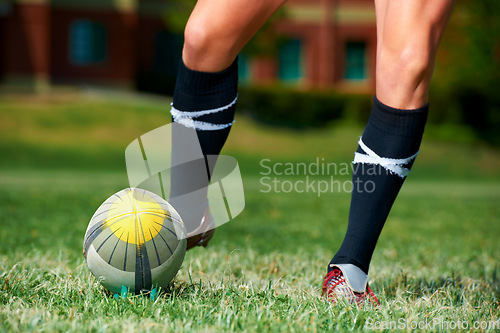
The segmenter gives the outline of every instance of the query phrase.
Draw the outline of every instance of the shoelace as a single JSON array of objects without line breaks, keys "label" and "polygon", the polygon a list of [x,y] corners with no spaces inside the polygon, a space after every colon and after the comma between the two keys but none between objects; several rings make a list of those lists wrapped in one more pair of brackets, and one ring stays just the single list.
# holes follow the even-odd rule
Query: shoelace
[{"label": "shoelace", "polygon": [[361,306],[367,298],[369,300],[376,306],[380,305],[376,297],[369,286],[367,285],[367,290],[363,293],[354,292],[350,287],[347,282],[341,270],[337,268],[335,268],[326,275],[324,280],[323,285],[322,295],[325,296],[334,303],[338,297],[343,298],[351,304],[355,304]]}]

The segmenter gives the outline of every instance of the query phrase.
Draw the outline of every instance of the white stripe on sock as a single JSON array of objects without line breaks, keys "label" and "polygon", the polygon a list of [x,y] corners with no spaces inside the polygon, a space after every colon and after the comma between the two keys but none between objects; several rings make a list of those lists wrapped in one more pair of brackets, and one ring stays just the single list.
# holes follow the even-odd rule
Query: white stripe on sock
[{"label": "white stripe on sock", "polygon": [[225,106],[213,109],[204,110],[198,111],[182,111],[177,109],[173,107],[173,104],[170,112],[173,117],[174,121],[186,127],[206,131],[220,130],[231,126],[234,122],[229,123],[225,124],[216,124],[200,121],[193,120],[194,118],[223,111],[228,109],[236,104],[238,96],[237,95],[232,102]]},{"label": "white stripe on sock", "polygon": [[410,173],[410,169],[403,167],[403,165],[407,164],[414,160],[418,154],[418,152],[411,156],[407,158],[403,159],[396,159],[380,157],[373,151],[363,143],[361,136],[358,143],[365,154],[356,152],[355,157],[353,163],[355,164],[360,163],[380,165],[384,168],[392,173],[397,175],[402,178],[406,177]]},{"label": "white stripe on sock", "polygon": [[231,126],[234,122],[234,121],[230,123],[224,124],[216,124],[200,121],[193,120],[192,118],[179,118],[175,119],[174,117],[174,121],[188,128],[192,128],[197,130],[208,131],[220,130]]}]

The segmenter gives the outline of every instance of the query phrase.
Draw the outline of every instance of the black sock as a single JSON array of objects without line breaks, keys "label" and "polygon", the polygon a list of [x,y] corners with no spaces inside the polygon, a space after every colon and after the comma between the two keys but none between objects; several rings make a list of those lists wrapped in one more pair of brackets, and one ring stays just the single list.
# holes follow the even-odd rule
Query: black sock
[{"label": "black sock", "polygon": [[238,69],[237,64],[237,60],[235,60],[232,65],[223,71],[212,73],[195,71],[188,68],[182,62],[180,66],[173,98],[173,106],[176,110],[183,111],[182,117],[177,117],[173,113],[173,121],[177,121],[189,112],[195,112],[225,108],[224,110],[194,117],[191,118],[196,122],[202,122],[214,125],[222,125],[217,129],[205,130],[194,124],[196,128],[202,151],[204,155],[218,155],[220,152],[228,136],[234,118],[235,110],[235,103],[237,96]]},{"label": "black sock", "polygon": [[[215,159],[211,158],[207,159],[207,155],[218,156],[227,138],[234,119],[238,77],[237,66],[237,59],[226,70],[214,73],[194,71],[188,68],[182,62],[179,70],[173,97],[172,118],[174,122],[184,126],[174,126],[172,130],[172,165],[179,165],[171,170],[171,204],[176,208],[183,219],[187,229],[188,234],[198,226],[207,207],[206,190],[209,180],[209,170],[212,170]],[[182,141],[186,134],[187,129],[195,130],[199,143],[199,147],[186,147],[186,143]],[[200,149],[201,146],[201,159],[191,161],[193,157],[186,157],[186,151]],[[184,163],[185,158],[190,162]]]},{"label": "black sock", "polygon": [[370,261],[378,239],[393,203],[411,167],[419,149],[428,113],[428,105],[412,110],[406,110],[396,109],[383,104],[375,97],[372,112],[359,144],[353,166],[353,187],[347,232],[339,250],[332,260],[330,264],[342,264],[347,263],[356,265],[368,274]]}]

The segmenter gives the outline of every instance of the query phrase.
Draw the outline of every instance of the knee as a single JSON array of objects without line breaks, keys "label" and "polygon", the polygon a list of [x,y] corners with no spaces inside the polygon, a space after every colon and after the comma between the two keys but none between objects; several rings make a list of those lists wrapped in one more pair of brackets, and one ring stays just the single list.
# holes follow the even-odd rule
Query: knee
[{"label": "knee", "polygon": [[237,54],[233,52],[233,48],[234,44],[232,39],[228,37],[227,33],[218,25],[211,22],[207,22],[199,18],[190,18],[184,33],[184,43],[182,57],[185,64],[188,68],[199,71],[208,72],[217,72],[226,69],[234,60]]},{"label": "knee", "polygon": [[410,46],[396,50],[384,48],[380,50],[377,56],[376,85],[377,95],[382,102],[397,108],[406,109],[411,109],[420,107],[428,102],[428,93],[429,85],[432,74],[432,56],[428,48],[424,47]]},{"label": "knee", "polygon": [[210,47],[211,38],[208,34],[207,30],[203,23],[198,20],[190,20],[186,26],[184,33],[183,58],[186,64],[195,64],[199,62],[199,59],[203,58],[204,54]]},{"label": "knee", "polygon": [[425,84],[432,73],[432,57],[428,47],[415,45],[410,45],[398,50],[386,48],[381,51],[377,61],[378,66],[377,71],[383,80],[400,86],[415,87]]},{"label": "knee", "polygon": [[398,67],[406,73],[409,82],[415,85],[419,85],[424,83],[432,72],[431,53],[428,46],[423,46],[413,45],[404,49],[400,56],[399,55]]}]

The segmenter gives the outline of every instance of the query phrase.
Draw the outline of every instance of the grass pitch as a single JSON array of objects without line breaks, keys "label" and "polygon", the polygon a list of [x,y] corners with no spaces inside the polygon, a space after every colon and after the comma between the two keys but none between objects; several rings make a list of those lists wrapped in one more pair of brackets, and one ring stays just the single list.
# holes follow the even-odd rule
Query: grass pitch
[{"label": "grass pitch", "polygon": [[[242,170],[246,197],[246,209],[235,220],[219,228],[208,248],[189,251],[173,286],[154,301],[140,295],[117,299],[106,293],[88,271],[82,256],[82,240],[88,221],[97,207],[111,194],[127,186],[123,155],[126,145],[139,135],[164,123],[169,104],[163,101],[85,98],[78,94],[70,98],[66,95],[33,99],[10,96],[0,98],[0,167],[0,330],[9,331],[256,331],[288,332],[375,329],[392,330],[421,328],[431,331],[475,330],[496,332],[500,327],[500,279],[498,272],[500,224],[500,152],[478,144],[459,144],[426,139],[421,154],[391,213],[376,250],[370,272],[370,284],[381,302],[381,307],[360,309],[341,303],[333,306],[320,297],[322,280],[329,260],[340,245],[345,232],[350,196],[342,190],[328,193],[266,192],[262,182],[261,158],[277,162],[314,162],[317,156],[336,163],[350,163],[360,129],[352,125],[300,132],[262,127],[243,118],[237,120],[225,153],[237,156]],[[302,181],[304,176],[276,176],[280,184]],[[339,175],[338,180],[345,183],[350,178]]]}]

